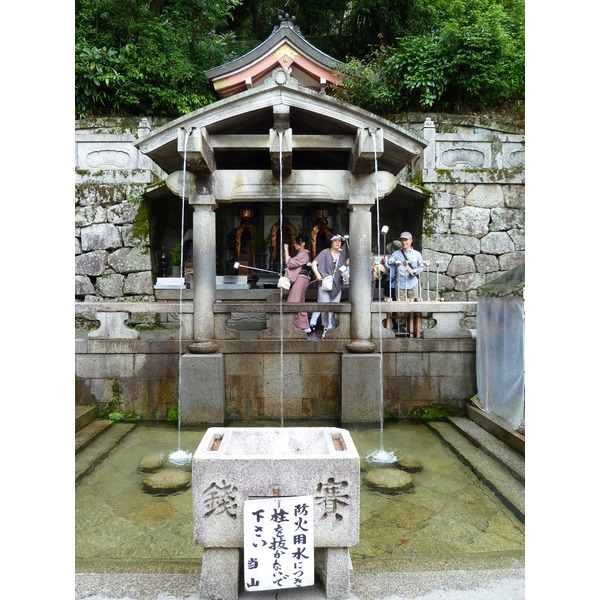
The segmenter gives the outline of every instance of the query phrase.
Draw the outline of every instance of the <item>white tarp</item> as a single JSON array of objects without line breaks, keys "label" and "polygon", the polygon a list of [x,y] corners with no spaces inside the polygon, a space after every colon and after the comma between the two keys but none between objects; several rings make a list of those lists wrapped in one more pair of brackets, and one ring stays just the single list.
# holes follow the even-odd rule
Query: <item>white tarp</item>
[{"label": "white tarp", "polygon": [[524,283],[524,268],[522,268],[523,284],[514,286],[514,277],[508,277],[510,284],[506,286],[504,293],[499,289],[503,286],[497,280],[479,288],[483,293],[478,296],[476,350],[477,395],[479,400],[480,408],[509,422],[515,430],[524,431],[525,418],[524,413],[525,400],[524,387],[524,300],[522,294]]}]

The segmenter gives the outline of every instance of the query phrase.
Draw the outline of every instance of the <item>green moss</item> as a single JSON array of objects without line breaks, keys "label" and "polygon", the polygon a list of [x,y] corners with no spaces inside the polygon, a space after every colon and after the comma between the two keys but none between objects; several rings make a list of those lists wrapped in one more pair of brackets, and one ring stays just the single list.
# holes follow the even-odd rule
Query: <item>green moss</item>
[{"label": "green moss", "polygon": [[111,387],[111,391],[112,395],[111,399],[107,405],[103,406],[99,404],[96,407],[96,416],[99,418],[105,418],[107,417],[116,420],[110,416],[111,414],[122,413],[122,393],[119,378],[114,378]]},{"label": "green moss", "polygon": [[412,184],[420,186],[423,184],[423,177],[422,170],[419,170],[410,181]]},{"label": "green moss", "polygon": [[430,192],[426,199],[423,207],[422,220],[423,224],[422,228],[423,234],[427,235],[431,235],[435,234],[434,221],[437,214],[437,210],[432,208],[431,203],[431,198],[432,192]]},{"label": "green moss", "polygon": [[[154,318],[154,322],[151,323],[147,322],[142,322],[135,324],[132,328],[137,331],[156,331],[166,329],[160,321],[158,313]],[[136,320],[135,314],[132,314],[132,319]],[[146,314],[143,314],[143,317],[137,317],[140,319],[147,316]],[[139,314],[142,315],[142,313]]]},{"label": "green moss", "polygon": [[384,411],[384,422],[397,422],[400,420],[401,416],[399,410],[396,408],[393,409],[388,411]]},{"label": "green moss", "polygon": [[177,405],[174,405],[169,408],[167,419],[169,421],[178,421],[179,417],[179,410]]},{"label": "green moss", "polygon": [[[150,228],[149,223],[149,210],[148,201],[145,199],[139,199],[139,206],[133,221],[132,228],[132,238],[142,242],[149,239]],[[142,251],[148,252],[149,248],[146,246],[142,246]]]},{"label": "green moss", "polygon": [[118,422],[126,421],[127,422],[137,422],[141,420],[141,416],[136,414],[137,413],[129,412],[124,414],[122,411],[116,411],[108,414],[108,418],[113,421]]},{"label": "green moss", "polygon": [[456,414],[453,408],[443,405],[425,405],[414,407],[409,414],[410,418],[422,421],[438,421],[443,420],[449,416]]}]

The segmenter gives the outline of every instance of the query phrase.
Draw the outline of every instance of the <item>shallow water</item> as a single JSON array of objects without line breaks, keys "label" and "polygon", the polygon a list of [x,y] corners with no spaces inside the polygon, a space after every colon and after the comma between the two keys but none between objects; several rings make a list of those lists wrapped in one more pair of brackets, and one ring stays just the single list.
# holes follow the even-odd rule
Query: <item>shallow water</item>
[{"label": "shallow water", "polygon": [[[524,566],[524,526],[500,501],[425,425],[409,422],[385,425],[383,436],[384,451],[394,451],[398,457],[418,460],[424,465],[423,472],[412,474],[414,486],[410,491],[394,496],[375,492],[361,482],[360,543],[349,550],[355,570],[379,570]],[[156,496],[143,491],[143,482],[149,473],[139,472],[138,467],[144,457],[157,453],[168,454],[178,449],[178,431],[170,424],[137,425],[102,463],[76,485],[75,543],[77,571],[162,572],[198,572],[203,549],[193,546],[192,488],[172,495]],[[361,458],[380,448],[380,427],[348,427]],[[194,453],[206,429],[184,429],[180,433],[180,448]],[[169,467],[192,470],[190,464]]]}]

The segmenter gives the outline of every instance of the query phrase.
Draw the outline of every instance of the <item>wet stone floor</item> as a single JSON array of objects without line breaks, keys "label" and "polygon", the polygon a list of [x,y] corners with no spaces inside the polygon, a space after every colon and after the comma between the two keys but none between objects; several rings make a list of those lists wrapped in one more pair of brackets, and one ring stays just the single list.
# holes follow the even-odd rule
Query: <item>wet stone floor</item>
[{"label": "wet stone floor", "polygon": [[[411,474],[414,487],[395,496],[368,489],[363,476],[361,486],[360,543],[350,549],[354,570],[361,572],[405,570],[508,568],[524,567],[525,526],[440,440],[426,425],[409,422],[385,425],[382,448],[423,464],[423,471]],[[176,425],[139,425],[127,435],[108,457],[75,486],[75,545],[76,572],[199,573],[202,548],[193,545],[192,488],[172,494],[160,495],[145,492],[143,483],[148,474],[137,469],[143,459],[161,452],[166,457],[179,447],[194,453],[206,429],[181,429],[179,445]],[[361,458],[381,447],[380,427],[348,427]],[[189,464],[180,468],[192,470]]]}]

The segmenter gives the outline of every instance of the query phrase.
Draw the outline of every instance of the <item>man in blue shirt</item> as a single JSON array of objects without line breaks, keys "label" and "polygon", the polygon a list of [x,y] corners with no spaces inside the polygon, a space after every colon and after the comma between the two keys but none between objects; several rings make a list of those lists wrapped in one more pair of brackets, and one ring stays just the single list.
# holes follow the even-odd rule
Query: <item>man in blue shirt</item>
[{"label": "man in blue shirt", "polygon": [[420,297],[419,290],[419,282],[418,275],[423,271],[423,265],[418,264],[422,261],[422,254],[411,247],[413,239],[410,232],[403,232],[400,237],[400,241],[401,247],[392,254],[390,258],[394,260],[395,264],[391,265],[390,272],[392,286],[396,293],[396,300],[405,300]]}]

